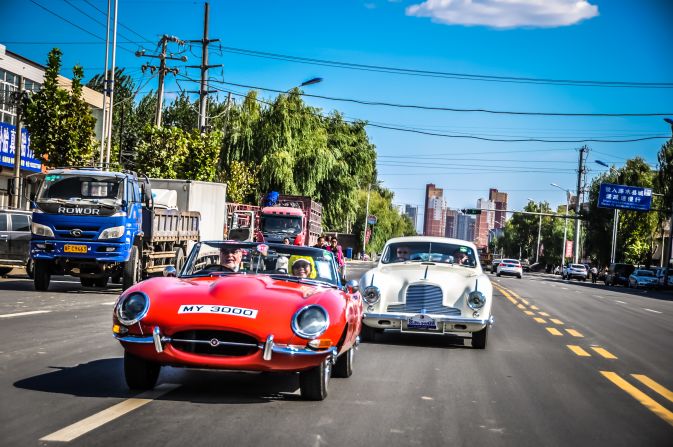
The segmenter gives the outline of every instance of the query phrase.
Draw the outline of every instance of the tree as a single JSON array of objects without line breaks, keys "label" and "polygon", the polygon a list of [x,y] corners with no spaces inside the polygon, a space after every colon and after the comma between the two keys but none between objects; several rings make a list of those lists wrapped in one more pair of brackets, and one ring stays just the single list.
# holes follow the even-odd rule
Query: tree
[{"label": "tree", "polygon": [[232,161],[229,165],[227,171],[221,173],[220,181],[227,184],[227,201],[234,203],[244,203],[248,202],[257,203],[254,194],[256,190],[258,168],[244,162]]},{"label": "tree", "polygon": [[[182,133],[186,138],[186,154],[176,169],[176,174],[178,178],[205,181],[214,181],[217,175],[217,168],[219,164],[219,158],[222,136],[221,132],[217,131],[209,133],[202,133],[195,128],[187,133]],[[176,135],[179,128],[174,128]]]},{"label": "tree", "polygon": [[26,100],[24,121],[31,136],[31,147],[35,155],[48,167],[91,164],[93,160],[94,138],[94,129],[95,121],[89,108],[83,100],[81,82],[83,71],[79,66],[74,66],[71,94],[58,86],[58,76],[61,66],[61,51],[55,48],[50,51],[42,89]]},{"label": "tree", "polygon": [[159,127],[147,125],[144,129],[139,143],[137,147],[137,155],[136,162],[140,169],[138,169],[149,177],[173,179],[178,178],[178,174],[188,153],[188,140],[183,131],[178,128]]}]

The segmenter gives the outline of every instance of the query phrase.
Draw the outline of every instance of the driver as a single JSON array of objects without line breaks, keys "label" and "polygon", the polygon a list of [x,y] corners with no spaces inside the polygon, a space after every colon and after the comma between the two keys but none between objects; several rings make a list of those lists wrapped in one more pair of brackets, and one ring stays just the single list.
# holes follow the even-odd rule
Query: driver
[{"label": "driver", "polygon": [[235,272],[239,271],[242,258],[242,250],[237,247],[222,247],[220,253],[221,265],[228,271]]},{"label": "driver", "polygon": [[312,267],[310,263],[307,259],[301,258],[295,261],[292,265],[292,275],[302,278],[308,278],[311,273]]},{"label": "driver", "polygon": [[408,246],[404,245],[396,247],[396,254],[395,261],[397,262],[401,262],[406,261],[410,259],[410,250]]}]

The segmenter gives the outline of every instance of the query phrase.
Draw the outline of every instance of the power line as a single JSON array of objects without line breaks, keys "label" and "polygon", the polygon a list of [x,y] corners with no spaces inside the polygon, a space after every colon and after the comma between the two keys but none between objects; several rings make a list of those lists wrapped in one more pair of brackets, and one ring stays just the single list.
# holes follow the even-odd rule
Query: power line
[{"label": "power line", "polygon": [[[126,29],[137,36],[144,40],[144,41],[139,43],[151,43],[152,41],[146,37],[141,35],[132,29],[118,21],[118,25]],[[107,13],[98,8],[97,6],[93,4],[88,0],[84,0],[84,2],[88,4],[90,6],[95,9],[104,16],[107,17]]]},{"label": "power line", "polygon": [[604,81],[521,77],[486,75],[452,72],[445,72],[361,64],[338,61],[301,57],[276,53],[221,46],[221,51],[231,53],[248,56],[289,61],[315,65],[330,66],[340,68],[419,76],[446,78],[479,81],[561,85],[575,86],[632,88],[673,88],[673,83],[665,82]]}]

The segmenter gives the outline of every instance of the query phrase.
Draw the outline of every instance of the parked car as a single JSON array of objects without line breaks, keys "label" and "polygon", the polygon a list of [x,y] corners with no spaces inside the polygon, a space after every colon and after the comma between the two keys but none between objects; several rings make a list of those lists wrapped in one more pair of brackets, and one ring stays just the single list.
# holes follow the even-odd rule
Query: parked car
[{"label": "parked car", "polygon": [[498,266],[502,260],[503,259],[499,258],[493,260],[490,266],[490,271],[495,274]]},{"label": "parked car", "polygon": [[496,273],[498,277],[505,275],[516,276],[521,280],[523,271],[520,261],[513,259],[503,259],[501,263],[498,266]]},{"label": "parked car", "polygon": [[492,284],[478,262],[477,249],[472,242],[462,240],[436,237],[413,236],[390,239],[386,244],[377,266],[364,274],[360,280],[360,288],[366,308],[364,312],[362,338],[370,341],[380,332],[386,329],[403,332],[434,334],[456,333],[471,334],[473,348],[482,349],[486,348],[488,331],[494,320],[491,313],[492,299]]},{"label": "parked car", "polygon": [[0,212],[0,276],[6,275],[13,270],[11,269],[24,267],[31,278],[33,269],[29,249],[29,245],[31,237],[31,212],[27,211],[2,209]]},{"label": "parked car", "polygon": [[566,264],[563,268],[562,278],[569,280],[575,278],[579,280],[586,281],[588,274],[587,268],[585,264]]},{"label": "parked car", "polygon": [[637,269],[629,276],[627,286],[636,288],[645,287],[658,287],[658,280],[656,276],[654,271],[649,269]]},{"label": "parked car", "polygon": [[612,263],[609,267],[604,281],[606,286],[615,285],[621,285],[626,286],[628,283],[628,279],[631,273],[635,270],[635,266],[633,264],[617,263]]},{"label": "parked car", "polygon": [[531,270],[531,266],[528,260],[522,260],[521,263],[523,271],[524,272],[530,272]]},{"label": "parked car", "polygon": [[[156,383],[162,365],[230,370],[281,372],[299,372],[301,397],[308,400],[321,400],[326,397],[330,377],[350,377],[361,328],[362,304],[356,280],[342,286],[333,254],[317,248],[277,244],[262,244],[250,242],[212,241],[196,243],[179,275],[171,265],[165,269],[165,276],[148,279],[128,289],[117,299],[113,314],[113,334],[124,347],[124,372],[127,385],[132,389],[152,389]],[[231,267],[238,256],[239,268]]]},{"label": "parked car", "polygon": [[673,286],[673,268],[668,268],[660,267],[655,269],[655,274],[659,287],[665,287],[665,276],[668,276],[667,284],[669,288]]}]

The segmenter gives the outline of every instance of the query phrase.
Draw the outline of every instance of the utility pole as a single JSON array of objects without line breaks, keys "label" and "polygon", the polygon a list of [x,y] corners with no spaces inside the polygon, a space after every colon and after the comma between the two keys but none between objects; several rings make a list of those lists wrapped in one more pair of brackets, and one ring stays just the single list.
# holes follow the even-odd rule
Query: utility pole
[{"label": "utility pole", "polygon": [[188,66],[188,68],[200,68],[201,73],[200,86],[200,90],[197,92],[190,92],[199,94],[199,116],[198,127],[201,132],[205,132],[207,128],[207,94],[212,93],[208,89],[208,69],[221,66],[222,64],[208,65],[208,47],[209,43],[219,41],[219,39],[208,39],[209,17],[209,4],[207,1],[204,5],[204,24],[203,39],[199,40],[192,40],[186,41],[192,43],[201,43],[202,47],[202,58],[201,65],[197,66]]},{"label": "utility pole", "polygon": [[[582,197],[582,181],[585,171],[585,155],[588,150],[588,146],[583,146],[579,152],[579,162],[577,182],[577,196],[575,207],[575,212],[578,217],[580,212]],[[580,235],[580,219],[578,218],[575,223],[575,240],[573,246],[573,262],[578,264],[580,251],[579,245]]]},{"label": "utility pole", "polygon": [[364,224],[363,245],[363,255],[367,254],[366,253],[366,240],[368,225],[368,217],[370,197],[371,188],[371,184],[369,184],[368,188],[368,192],[366,206],[366,210]]},{"label": "utility pole", "polygon": [[22,135],[22,118],[23,106],[22,102],[24,93],[24,80],[23,76],[18,76],[18,90],[15,94],[16,114],[16,133],[14,149],[14,166],[13,177],[14,179],[12,193],[12,202],[11,206],[16,209],[20,208],[21,180],[20,173],[21,157]]},{"label": "utility pole", "polygon": [[105,158],[105,150],[106,146],[105,144],[107,133],[107,122],[108,84],[108,78],[109,48],[110,26],[111,0],[108,0],[108,2],[106,36],[106,44],[105,57],[104,72],[103,95],[103,109],[102,126],[101,139],[99,163],[100,167],[103,166]]},{"label": "utility pole", "polygon": [[162,48],[161,53],[157,55],[147,54],[145,50],[139,50],[134,54],[138,57],[156,58],[160,59],[159,67],[148,64],[141,66],[143,72],[148,69],[153,73],[158,69],[159,79],[157,93],[157,106],[155,114],[155,126],[161,127],[163,105],[164,85],[165,75],[168,73],[176,74],[180,71],[176,68],[168,68],[166,65],[166,60],[178,60],[184,62],[188,61],[186,56],[177,57],[172,53],[167,53],[167,44],[170,42],[176,43],[181,46],[186,43],[175,36],[163,35],[159,43]]},{"label": "utility pole", "polygon": [[112,52],[111,69],[109,84],[109,109],[107,117],[108,123],[106,144],[107,148],[106,147],[105,169],[109,171],[110,163],[110,156],[112,140],[113,111],[114,105],[114,89],[116,61],[116,52],[118,7],[118,0],[115,0],[114,7],[114,15],[113,38]]}]

